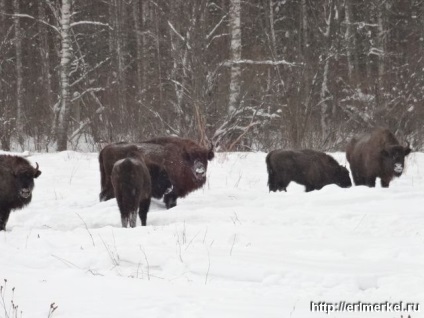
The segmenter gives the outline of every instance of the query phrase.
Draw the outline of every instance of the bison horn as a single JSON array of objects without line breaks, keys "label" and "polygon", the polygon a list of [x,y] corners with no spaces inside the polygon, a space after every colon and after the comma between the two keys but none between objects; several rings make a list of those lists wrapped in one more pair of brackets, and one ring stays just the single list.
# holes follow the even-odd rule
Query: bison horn
[{"label": "bison horn", "polygon": [[173,191],[174,188],[172,184],[171,183],[171,187],[166,190],[164,194],[165,195],[166,195]]},{"label": "bison horn", "polygon": [[35,170],[38,171],[39,169],[39,165],[36,161],[36,165]]},{"label": "bison horn", "polygon": [[213,145],[212,141],[210,141],[210,146],[208,150],[208,157],[207,155],[208,160],[212,160],[214,157],[214,143]]}]

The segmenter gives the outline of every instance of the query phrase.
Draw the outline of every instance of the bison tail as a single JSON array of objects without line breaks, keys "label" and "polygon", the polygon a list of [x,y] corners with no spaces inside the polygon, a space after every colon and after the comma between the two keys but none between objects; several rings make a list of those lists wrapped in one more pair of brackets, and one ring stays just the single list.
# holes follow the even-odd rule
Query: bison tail
[{"label": "bison tail", "polygon": [[101,151],[99,155],[99,162],[100,170],[101,186],[101,190],[103,191],[105,187],[106,183],[106,173],[103,160],[102,151]]},{"label": "bison tail", "polygon": [[127,188],[123,188],[119,190],[123,193],[116,193],[116,197],[118,206],[121,214],[123,217],[127,217],[134,213],[137,213],[139,206],[139,202],[136,198],[136,195],[133,195],[133,189]]},{"label": "bison tail", "polygon": [[350,142],[348,144],[346,148],[346,157],[349,163],[351,162],[351,158],[353,151],[355,144],[356,146],[357,140],[356,138],[352,138]]},{"label": "bison tail", "polygon": [[269,188],[269,191],[276,191],[275,177],[275,173],[271,166],[270,155],[272,153],[269,153],[266,157],[266,161],[268,176],[268,180],[267,184]]}]

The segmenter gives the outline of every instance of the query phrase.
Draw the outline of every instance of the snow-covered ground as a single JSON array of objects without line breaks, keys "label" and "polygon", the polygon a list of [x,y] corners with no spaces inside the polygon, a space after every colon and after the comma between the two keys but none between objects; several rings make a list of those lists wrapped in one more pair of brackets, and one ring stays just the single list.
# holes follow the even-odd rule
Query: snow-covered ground
[{"label": "snow-covered ground", "polygon": [[[36,154],[27,158],[33,163],[38,162],[43,173],[37,180],[32,202],[26,209],[11,213],[6,232],[0,232],[0,283],[3,287],[0,299],[0,317],[13,316],[9,305],[11,298],[18,307],[18,317],[29,318],[47,318],[52,301],[59,306],[52,316],[57,318],[154,317],[255,317],[327,317],[326,313],[310,312],[310,301],[383,302],[421,302],[421,313],[408,313],[414,318],[424,316],[424,154],[417,153],[409,155],[406,174],[391,183],[390,189],[358,187],[342,189],[332,185],[310,193],[305,193],[302,186],[291,184],[287,193],[268,193],[265,153],[219,153],[209,166],[207,183],[204,188],[179,201],[176,208],[167,211],[161,201],[153,201],[147,220],[147,228],[121,229],[119,212],[115,200],[99,202],[100,183],[97,153],[62,152],[53,154]],[[399,318],[407,313],[332,313],[331,317],[376,317]],[[341,163],[345,163],[344,153],[333,154]],[[3,299],[6,303],[6,311],[1,306]]]}]

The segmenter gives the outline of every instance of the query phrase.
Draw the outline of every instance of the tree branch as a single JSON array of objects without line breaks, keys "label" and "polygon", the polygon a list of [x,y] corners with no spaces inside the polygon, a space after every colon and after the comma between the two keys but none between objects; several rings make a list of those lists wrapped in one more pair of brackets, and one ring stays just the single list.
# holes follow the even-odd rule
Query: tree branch
[{"label": "tree branch", "polygon": [[244,64],[251,65],[270,65],[274,66],[281,65],[296,66],[300,66],[300,64],[289,62],[285,60],[280,60],[276,61],[270,60],[249,60],[245,59],[243,60],[231,61],[227,61],[222,64],[225,66],[230,67],[235,64],[240,65]]},{"label": "tree branch", "polygon": [[96,21],[78,21],[70,24],[70,26],[71,28],[78,25],[90,25],[101,26],[105,26],[109,28],[110,30],[114,30],[113,29],[108,23],[104,23]]},{"label": "tree branch", "polygon": [[3,12],[0,12],[0,14],[14,18],[18,17],[19,18],[26,18],[34,20],[37,22],[41,23],[51,28],[55,31],[60,34],[60,30],[55,26],[50,24],[45,21],[38,19],[30,15],[26,14],[7,14]]}]

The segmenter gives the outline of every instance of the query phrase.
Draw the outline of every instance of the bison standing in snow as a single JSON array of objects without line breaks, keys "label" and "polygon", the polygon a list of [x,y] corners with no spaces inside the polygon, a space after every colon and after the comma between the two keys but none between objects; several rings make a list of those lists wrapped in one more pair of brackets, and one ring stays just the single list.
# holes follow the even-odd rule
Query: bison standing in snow
[{"label": "bison standing in snow", "polygon": [[[126,158],[129,153],[136,152],[141,153],[136,145],[123,142],[118,142],[118,143],[107,145],[101,151],[99,155],[99,159],[101,179],[101,184],[100,201],[106,201],[115,197],[114,191],[111,179],[111,175],[113,167],[116,161]],[[164,167],[147,159],[144,156],[145,163],[150,173],[152,188],[151,193],[153,198],[161,198],[164,194],[169,192],[173,188],[167,173]]]},{"label": "bison standing in snow", "polygon": [[378,128],[371,133],[364,135],[357,139],[353,138],[348,144],[346,152],[346,156],[351,168],[353,178],[355,185],[365,185],[371,187],[375,187],[377,177],[381,178],[381,187],[389,187],[390,181],[395,177],[400,177],[404,169],[404,164],[405,158],[411,151],[409,144],[402,146],[395,137],[388,129]]},{"label": "bison standing in snow", "polygon": [[268,175],[268,181],[269,191],[285,191],[291,181],[304,185],[306,192],[320,189],[326,185],[331,184],[336,184],[343,188],[349,187],[352,185],[348,170],[344,167],[339,165],[337,161],[332,157],[322,152],[307,149],[303,150],[275,150],[268,153],[266,160]]},{"label": "bison standing in snow", "polygon": [[[113,197],[113,191],[111,187],[110,177],[113,165],[117,160],[125,158],[127,154],[135,149],[144,155],[147,161],[164,168],[166,172],[156,171],[157,178],[152,177],[152,196],[156,198],[160,198],[164,195],[164,201],[168,209],[175,206],[177,198],[184,197],[189,193],[201,187],[205,184],[208,161],[214,157],[213,147],[205,148],[199,145],[194,141],[177,137],[161,137],[138,143],[117,143],[108,145],[101,150],[99,157],[101,175],[101,187],[100,200],[107,200]],[[170,183],[171,187],[167,187]]]},{"label": "bison standing in snow", "polygon": [[42,174],[37,163],[35,168],[31,166],[28,160],[18,156],[6,155],[0,155],[0,231],[5,229],[11,210],[20,209],[27,205],[31,202],[34,185],[34,178],[36,178]]},{"label": "bison standing in snow", "polygon": [[143,226],[146,226],[147,214],[150,206],[151,196],[151,181],[150,174],[143,157],[139,152],[130,152],[126,158],[118,160],[113,166],[111,176],[111,180],[114,190],[114,194],[116,198],[121,215],[122,227],[135,227],[137,218],[137,209]]}]

